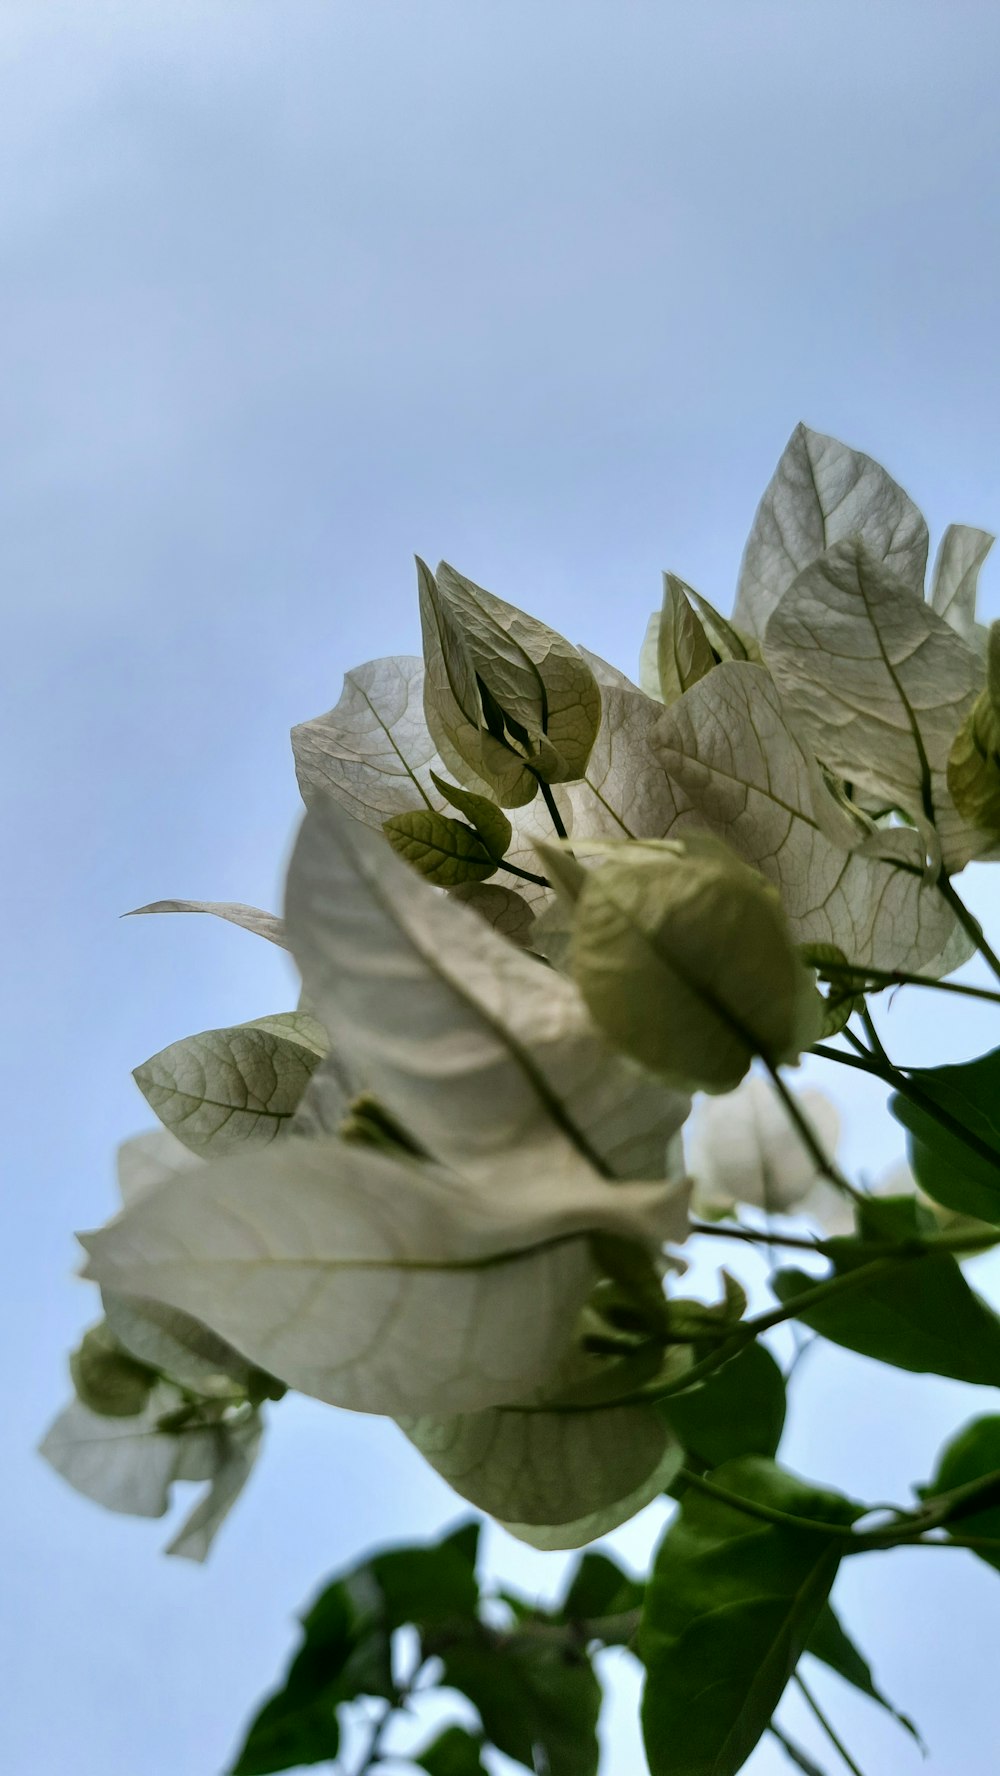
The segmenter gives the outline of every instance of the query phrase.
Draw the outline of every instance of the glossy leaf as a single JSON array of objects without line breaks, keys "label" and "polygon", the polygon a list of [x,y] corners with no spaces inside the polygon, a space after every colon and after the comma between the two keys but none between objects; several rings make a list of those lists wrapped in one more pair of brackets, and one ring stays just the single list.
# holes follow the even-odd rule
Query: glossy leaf
[{"label": "glossy leaf", "polygon": [[877,461],[801,424],[794,431],[758,507],[742,561],[735,610],[736,625],[762,637],[774,607],[794,578],[835,544],[852,536],[860,537],[877,562],[882,560],[915,597],[922,598],[928,546],[926,523],[916,506]]},{"label": "glossy leaf", "polygon": [[[647,1672],[643,1709],[644,1740],[652,1776],[735,1776],[767,1727],[829,1593],[845,1543],[839,1535],[764,1521],[689,1487],[660,1546],[647,1587],[639,1647]],[[784,1513],[846,1528],[861,1513],[841,1495],[816,1488],[760,1458],[750,1457],[723,1464],[710,1478],[728,1492]]]},{"label": "glossy leaf", "polygon": [[[1000,1320],[967,1283],[957,1262],[949,1253],[938,1251],[923,1256],[902,1258],[887,1272],[799,1315],[815,1332],[848,1349],[908,1371],[937,1374],[979,1385],[1000,1386]],[[928,1230],[913,1198],[876,1198],[861,1214],[861,1231],[867,1240],[913,1240]],[[794,1269],[783,1269],[771,1279],[778,1300],[792,1306],[797,1295],[815,1287],[817,1278]],[[841,1275],[870,1260],[873,1253],[851,1238],[830,1242],[836,1249],[834,1272]]]},{"label": "glossy leaf", "polygon": [[460,1691],[477,1707],[487,1739],[506,1755],[531,1770],[542,1766],[550,1776],[597,1776],[599,1755],[597,1726],[602,1691],[585,1652],[515,1632],[508,1635],[462,1639],[442,1650],[443,1683]]},{"label": "glossy leaf", "polygon": [[[941,1452],[934,1478],[918,1491],[924,1499],[932,1499],[1000,1472],[1000,1413],[974,1420],[962,1429]],[[957,1534],[1000,1542],[1000,1488],[994,1494],[997,1501],[985,1508],[957,1513],[952,1525]],[[972,1551],[1000,1572],[1000,1544],[996,1549],[978,1548]],[[950,1527],[945,1523],[945,1534]]]},{"label": "glossy leaf", "polygon": [[272,1772],[335,1759],[339,1748],[338,1706],[366,1694],[392,1700],[391,1635],[404,1623],[439,1625],[450,1618],[473,1619],[478,1599],[475,1571],[478,1529],[469,1524],[433,1545],[385,1550],[325,1586],[302,1619],[302,1643],[287,1672],[283,1686],[264,1705],[250,1727],[231,1776],[268,1776]]},{"label": "glossy leaf", "polygon": [[764,1345],[755,1341],[692,1390],[667,1397],[659,1407],[686,1451],[685,1465],[711,1469],[739,1456],[775,1456],[785,1421],[785,1382],[778,1364]]},{"label": "glossy leaf", "polygon": [[574,1570],[558,1611],[562,1619],[578,1623],[627,1614],[641,1608],[645,1591],[645,1581],[630,1577],[606,1552],[592,1551],[584,1554]]},{"label": "glossy leaf", "polygon": [[[919,1186],[929,1197],[955,1212],[1000,1225],[1000,1047],[972,1061],[929,1069],[911,1069],[909,1076],[933,1107],[926,1110],[898,1093],[889,1100],[893,1115],[909,1131],[909,1159]],[[965,1131],[977,1137],[996,1157],[992,1160],[971,1151],[958,1135],[942,1128],[931,1113],[934,1105],[951,1115]]]}]

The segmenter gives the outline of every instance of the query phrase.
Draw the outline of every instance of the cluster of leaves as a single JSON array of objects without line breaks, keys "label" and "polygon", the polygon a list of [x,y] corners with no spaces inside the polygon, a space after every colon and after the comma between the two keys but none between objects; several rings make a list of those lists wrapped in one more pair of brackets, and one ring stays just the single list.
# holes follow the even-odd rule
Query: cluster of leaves
[{"label": "cluster of leaves", "polygon": [[[120,1150],[121,1214],[83,1241],[105,1311],[71,1363],[77,1397],[48,1433],[43,1452],[74,1486],[114,1509],[161,1514],[174,1479],[211,1482],[172,1551],[201,1557],[251,1468],[265,1405],[288,1389],[391,1418],[460,1495],[538,1548],[583,1547],[668,1490],[679,1503],[644,1589],[585,1556],[559,1610],[540,1612],[510,1601],[504,1625],[477,1596],[472,1531],[429,1549],[384,1553],[333,1585],[314,1606],[286,1685],[255,1722],[236,1768],[244,1775],[337,1756],[339,1711],[360,1696],[407,1702],[392,1637],[415,1629],[428,1668],[478,1709],[483,1740],[538,1771],[596,1770],[597,1687],[591,1656],[619,1615],[648,1671],[643,1727],[653,1776],[735,1773],[769,1725],[801,1768],[812,1767],[772,1719],[787,1682],[810,1650],[882,1701],[827,1602],[841,1560],[875,1548],[951,1535],[997,1562],[997,1420],[979,1419],[949,1448],[916,1505],[878,1514],[778,1466],[785,1382],[763,1338],[786,1319],[883,1364],[1000,1385],[1000,1320],[967,1283],[960,1260],[1000,1240],[1000,1049],[964,1066],[900,1068],[884,1052],[870,1006],[890,986],[1000,995],[945,979],[978,948],[1000,978],[1000,962],[953,887],[952,875],[1000,845],[1000,633],[976,622],[976,577],[992,538],[961,525],[946,531],[925,600],[926,524],[904,492],[869,457],[798,427],[755,516],[731,621],[671,573],[643,645],[639,685],[445,565],[417,568],[425,657],[377,661],[349,673],[337,707],[292,732],[306,814],[289,871],[283,919],[242,905],[163,901],[141,911],[211,911],[291,950],[303,982],[298,1009],[174,1042],[134,1074],[162,1126]],[[809,1051],[889,1084],[916,1176],[870,1194],[845,1179],[835,1160],[836,1122],[823,1098],[791,1091],[783,1071]],[[757,1315],[726,1272],[713,1306],[684,1295],[681,1246],[721,1234],[806,1253],[770,1277],[775,1306]],[[415,1761],[440,1776],[481,1769],[481,1741],[456,1725]],[[684,1152],[681,1133],[696,1093],[702,1096]]]}]

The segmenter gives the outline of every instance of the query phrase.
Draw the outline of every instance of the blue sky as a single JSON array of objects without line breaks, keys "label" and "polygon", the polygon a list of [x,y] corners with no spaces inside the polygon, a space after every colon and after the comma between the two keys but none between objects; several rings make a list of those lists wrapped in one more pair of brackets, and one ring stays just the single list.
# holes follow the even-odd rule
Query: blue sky
[{"label": "blue sky", "polygon": [[[630,669],[665,566],[726,608],[755,501],[799,417],[883,459],[926,511],[935,536],[950,519],[1000,527],[1000,116],[996,103],[1000,16],[979,0],[684,5],[661,0],[142,0],[7,0],[0,16],[0,543],[5,641],[2,775],[8,1144],[4,1512],[9,1690],[3,1762],[14,1775],[213,1776],[290,1646],[290,1618],[324,1574],[374,1542],[431,1531],[460,1508],[390,1428],[299,1402],[283,1406],[255,1481],[204,1571],[160,1558],[163,1527],[107,1517],[65,1489],[30,1452],[65,1391],[65,1352],[92,1314],[70,1236],[112,1209],[111,1149],[148,1120],[128,1069],[177,1036],[289,1006],[295,989],[284,960],[246,935],[206,921],[117,921],[124,908],[174,893],[274,905],[298,808],[286,730],[334,703],[347,666],[418,645],[412,553],[439,556]],[[868,1707],[829,1683],[822,1691],[868,1770],[995,1776],[995,1578],[969,1556],[893,1554],[847,1570],[843,1605],[888,1689],[919,1716],[933,1751],[927,1765]],[[988,1399],[830,1354],[818,1357],[798,1400],[788,1459],[815,1476],[891,1497],[928,1472],[941,1437]],[[888,1027],[906,1060],[986,1046],[988,1023],[897,1013]],[[898,1147],[868,1100],[850,1129],[850,1158],[875,1171]],[[525,1555],[495,1535],[494,1557],[527,1584],[552,1585],[559,1562]],[[632,1776],[638,1755],[623,1706],[608,1728],[607,1776]],[[656,1528],[648,1515],[619,1544],[639,1559]],[[784,1766],[765,1744],[747,1769],[768,1776]],[[995,614],[997,567],[983,578]]]}]

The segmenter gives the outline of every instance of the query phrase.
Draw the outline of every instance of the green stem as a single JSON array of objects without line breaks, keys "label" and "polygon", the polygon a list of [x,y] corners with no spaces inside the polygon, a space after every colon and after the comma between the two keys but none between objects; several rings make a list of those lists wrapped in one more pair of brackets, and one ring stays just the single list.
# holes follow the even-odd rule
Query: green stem
[{"label": "green stem", "polygon": [[882,1064],[874,1054],[865,1059],[821,1043],[815,1043],[810,1051],[815,1056],[864,1071],[888,1084],[903,1097],[907,1099],[971,1151],[994,1168],[1000,1168],[997,1151],[978,1136],[929,1095],[904,1072],[894,1066]]},{"label": "green stem", "polygon": [[691,1217],[689,1224],[692,1233],[715,1237],[739,1240],[750,1243],[768,1246],[779,1246],[823,1255],[823,1243],[813,1238],[758,1231],[736,1224],[721,1222],[706,1222]]},{"label": "green stem", "polygon": [[883,1045],[867,1004],[860,1013],[862,1023],[867,1035],[871,1046],[871,1050],[884,1068],[894,1071],[893,1065]]},{"label": "green stem", "polygon": [[540,790],[557,835],[562,840],[568,839],[568,834],[549,784],[540,780]]},{"label": "green stem", "polygon": [[793,1675],[795,1683],[814,1716],[848,1769],[855,1776],[863,1776],[863,1773],[841,1740],[816,1699],[798,1672]]},{"label": "green stem", "polygon": [[856,983],[859,993],[871,986],[880,989],[895,986],[911,985],[1000,1004],[1000,993],[991,989],[950,981],[902,970],[880,970],[866,966],[848,964],[842,967],[831,963],[818,970],[819,978],[847,988]]},{"label": "green stem", "polygon": [[802,1141],[815,1163],[818,1172],[857,1203],[865,1199],[846,1178],[825,1151],[815,1132],[792,1093],[785,1084],[776,1067],[769,1062],[765,1061],[769,1074],[787,1113]]},{"label": "green stem", "polygon": [[1000,981],[1000,959],[988,942],[978,921],[965,905],[955,890],[947,873],[942,870],[937,883],[940,892],[954,914],[958,922],[989,966],[996,978]]},{"label": "green stem", "polygon": [[781,1747],[789,1761],[806,1776],[825,1776],[825,1774],[809,1755],[791,1740],[785,1732],[772,1720],[768,1729],[772,1736]]},{"label": "green stem", "polygon": [[677,1476],[693,1489],[746,1515],[771,1524],[803,1531],[815,1532],[841,1539],[855,1539],[854,1532],[849,1526],[798,1516],[733,1493],[704,1476],[682,1466]]}]

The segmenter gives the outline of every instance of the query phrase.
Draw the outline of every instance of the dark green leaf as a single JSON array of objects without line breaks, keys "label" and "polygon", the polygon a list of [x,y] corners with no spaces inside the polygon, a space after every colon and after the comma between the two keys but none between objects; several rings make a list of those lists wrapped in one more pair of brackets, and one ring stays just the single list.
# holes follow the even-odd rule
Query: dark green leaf
[{"label": "dark green leaf", "polygon": [[535,1635],[526,1627],[505,1637],[482,1629],[478,1635],[462,1638],[442,1652],[444,1683],[461,1691],[478,1709],[486,1737],[508,1756],[532,1770],[544,1768],[548,1776],[597,1776],[599,1751],[596,1731],[601,1699],[600,1686],[584,1650]]},{"label": "dark green leaf", "polygon": [[397,1627],[440,1628],[441,1622],[474,1618],[478,1595],[475,1578],[479,1525],[466,1524],[436,1545],[386,1550],[325,1587],[302,1619],[303,1642],[287,1673],[284,1687],[269,1700],[253,1722],[232,1776],[253,1776],[334,1759],[339,1740],[336,1711],[340,1704],[365,1694],[393,1700],[392,1635]]},{"label": "dark green leaf", "polygon": [[805,1650],[824,1663],[845,1680],[884,1708],[922,1745],[919,1733],[912,1720],[898,1711],[875,1683],[870,1665],[846,1633],[832,1606],[828,1602],[821,1609]]},{"label": "dark green leaf", "polygon": [[[640,1645],[648,1676],[643,1706],[643,1730],[652,1776],[734,1776],[767,1727],[831,1588],[845,1542],[839,1534],[767,1522],[690,1488],[661,1544],[647,1590]],[[847,1527],[861,1512],[843,1496],[811,1486],[759,1456],[724,1463],[712,1476],[713,1483],[746,1500],[837,1528]]]},{"label": "dark green leaf", "polygon": [[587,1552],[579,1559],[557,1615],[563,1620],[573,1622],[587,1622],[620,1615],[639,1609],[643,1603],[645,1584],[630,1577],[608,1555],[598,1552]]},{"label": "dark green leaf", "polygon": [[928,1195],[949,1209],[994,1223],[1000,1222],[1000,1048],[968,1063],[911,1071],[910,1078],[933,1103],[953,1116],[967,1130],[981,1139],[996,1156],[995,1164],[971,1151],[958,1136],[940,1127],[931,1114],[900,1095],[892,1096],[890,1107],[897,1120],[910,1132],[909,1155],[917,1182]]},{"label": "dark green leaf", "polygon": [[[942,1451],[934,1478],[927,1486],[919,1489],[922,1498],[932,1498],[1000,1471],[1000,1415],[991,1415],[972,1421]],[[962,1534],[1000,1540],[1000,1503],[983,1510],[955,1515],[955,1529]],[[987,1563],[1000,1570],[1000,1547],[995,1552],[987,1549],[976,1550]]]},{"label": "dark green leaf", "polygon": [[454,1725],[448,1727],[420,1754],[412,1760],[418,1767],[429,1772],[431,1776],[488,1776],[480,1755],[480,1740],[461,1726]]},{"label": "dark green leaf", "polygon": [[785,1388],[781,1370],[772,1355],[763,1345],[755,1341],[690,1392],[669,1396],[660,1406],[687,1451],[688,1464],[711,1468],[740,1455],[773,1456],[778,1448],[785,1418]]},{"label": "dark green leaf", "polygon": [[[938,1374],[979,1385],[1000,1386],[1000,1320],[965,1281],[957,1261],[947,1252],[934,1252],[923,1256],[901,1258],[892,1270],[800,1315],[803,1322],[831,1341],[866,1356],[913,1372]],[[828,1249],[834,1256],[834,1273],[843,1274],[872,1258],[865,1240],[918,1239],[927,1231],[914,1198],[880,1198],[861,1213],[859,1229],[863,1239],[831,1240]],[[771,1284],[780,1302],[787,1304],[823,1279],[788,1268],[775,1274]]]}]

